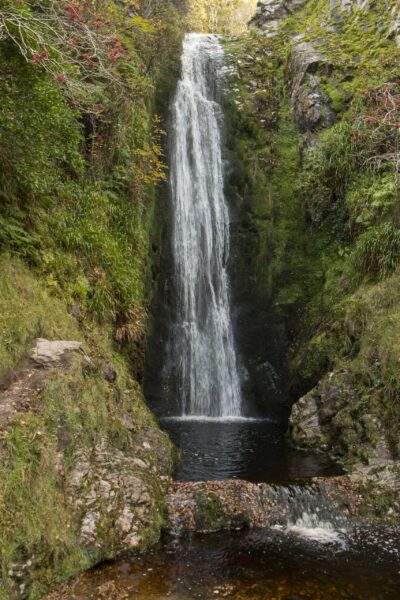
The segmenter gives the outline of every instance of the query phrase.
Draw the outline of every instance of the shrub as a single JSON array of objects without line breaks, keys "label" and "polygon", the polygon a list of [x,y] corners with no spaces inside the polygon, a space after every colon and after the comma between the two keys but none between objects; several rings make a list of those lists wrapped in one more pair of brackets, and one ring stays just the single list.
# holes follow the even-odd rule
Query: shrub
[{"label": "shrub", "polygon": [[320,226],[331,211],[338,208],[338,204],[342,203],[346,188],[357,166],[357,153],[352,135],[351,126],[347,121],[342,121],[323,133],[317,146],[312,147],[306,154],[304,161],[304,170],[301,183],[302,193],[308,215],[313,223]]},{"label": "shrub", "polygon": [[400,231],[393,223],[386,223],[369,230],[360,236],[357,241],[352,257],[352,263],[355,270],[360,277],[365,276],[373,278],[384,278],[396,269],[400,261]]}]

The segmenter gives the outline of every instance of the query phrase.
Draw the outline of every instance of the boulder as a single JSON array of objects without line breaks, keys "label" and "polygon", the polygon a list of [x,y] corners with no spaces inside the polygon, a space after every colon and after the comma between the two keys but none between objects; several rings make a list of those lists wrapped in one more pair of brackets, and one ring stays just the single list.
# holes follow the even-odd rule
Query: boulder
[{"label": "boulder", "polygon": [[351,370],[344,366],[324,376],[315,387],[296,402],[293,406],[289,420],[290,434],[294,443],[299,446],[329,451],[336,456],[344,456],[349,462],[354,463],[361,460],[366,464],[381,466],[391,461],[393,457],[387,439],[387,434],[378,414],[374,411],[373,407],[361,401]]},{"label": "boulder", "polygon": [[67,358],[67,355],[72,352],[79,352],[87,362],[91,361],[85,352],[82,343],[77,341],[67,341],[59,340],[51,341],[43,338],[39,338],[35,340],[30,356],[39,365],[47,367],[47,366],[63,364]]},{"label": "boulder", "polygon": [[319,399],[318,395],[313,391],[303,397],[296,403],[293,406],[289,421],[289,425],[291,429],[293,439],[295,439],[296,443],[305,446],[311,445],[323,449],[327,446],[323,442],[323,434],[319,419]]}]

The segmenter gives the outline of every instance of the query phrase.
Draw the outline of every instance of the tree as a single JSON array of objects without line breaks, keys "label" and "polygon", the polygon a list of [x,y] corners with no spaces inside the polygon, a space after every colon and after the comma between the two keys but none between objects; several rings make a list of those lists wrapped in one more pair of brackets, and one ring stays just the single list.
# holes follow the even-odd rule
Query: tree
[{"label": "tree", "polygon": [[191,0],[189,4],[189,21],[191,29],[195,31],[214,33],[237,33],[245,29],[248,21],[254,13],[256,4],[256,0]]}]

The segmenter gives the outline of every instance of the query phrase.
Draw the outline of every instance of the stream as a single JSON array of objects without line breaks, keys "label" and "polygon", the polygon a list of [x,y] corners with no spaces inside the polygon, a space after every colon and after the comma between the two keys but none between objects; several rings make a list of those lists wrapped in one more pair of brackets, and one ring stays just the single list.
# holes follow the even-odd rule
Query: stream
[{"label": "stream", "polygon": [[[221,598],[271,600],[399,600],[399,541],[390,530],[382,532],[360,529],[345,543],[323,543],[305,538],[293,532],[283,532],[274,530],[224,533],[188,536],[181,540],[166,538],[160,548],[152,551],[145,556],[105,565],[84,575],[74,587],[69,598],[79,600],[87,600],[91,598],[121,598],[143,600],[183,600]],[[110,595],[100,595],[108,590]]]}]

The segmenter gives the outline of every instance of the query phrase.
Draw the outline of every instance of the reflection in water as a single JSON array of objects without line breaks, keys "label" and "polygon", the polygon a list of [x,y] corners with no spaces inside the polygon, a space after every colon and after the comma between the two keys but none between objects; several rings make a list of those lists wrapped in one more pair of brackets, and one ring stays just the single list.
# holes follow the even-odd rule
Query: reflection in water
[{"label": "reflection in water", "polygon": [[[399,558],[400,542],[398,533],[388,529],[379,536],[377,532],[360,530],[344,549],[339,545],[322,545],[312,541],[274,531],[264,531],[196,536],[181,540],[170,540],[165,543],[164,548],[143,557],[104,566],[84,575],[80,581],[62,595],[57,595],[57,600],[86,600],[93,598],[151,600],[164,600],[168,598],[176,600],[206,600],[223,597],[242,600],[399,600],[400,579],[399,572]],[[371,569],[371,560],[375,566]]]},{"label": "reflection in water", "polygon": [[264,481],[268,482],[287,483],[315,476],[327,476],[339,474],[338,468],[326,455],[300,451],[290,447],[285,438],[282,426],[268,420],[248,420],[244,419],[226,420],[161,419],[161,425],[168,433],[181,452],[182,462],[176,476],[178,480],[187,481],[236,478],[256,482]]}]

